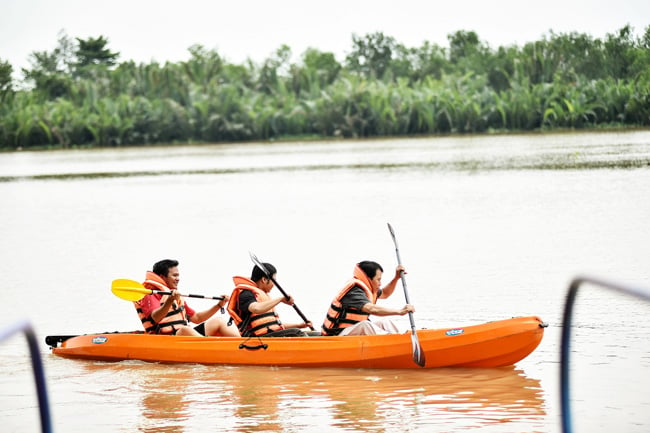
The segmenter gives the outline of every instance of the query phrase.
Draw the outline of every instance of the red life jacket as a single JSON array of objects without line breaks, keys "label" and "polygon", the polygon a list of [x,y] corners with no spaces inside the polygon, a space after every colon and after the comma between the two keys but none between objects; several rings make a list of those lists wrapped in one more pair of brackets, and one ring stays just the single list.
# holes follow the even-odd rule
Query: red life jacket
[{"label": "red life jacket", "polygon": [[355,307],[344,307],[341,302],[343,298],[353,287],[361,287],[370,301],[374,304],[377,300],[377,294],[371,290],[371,281],[358,265],[354,268],[353,278],[349,280],[333,300],[329,308],[321,330],[323,335],[338,335],[343,329],[365,320],[368,320],[369,314]]},{"label": "red life jacket", "polygon": [[262,302],[271,299],[267,293],[258,288],[254,282],[245,277],[235,276],[233,279],[235,286],[228,303],[227,309],[239,330],[241,335],[245,337],[252,336],[260,336],[272,332],[284,329],[277,314],[274,309],[267,312],[255,315],[251,313],[247,320],[242,319],[243,313],[239,306],[239,296],[244,291],[248,291],[252,292],[257,302]]},{"label": "red life jacket", "polygon": [[[154,334],[168,334],[173,335],[177,331],[178,327],[183,325],[187,326],[189,322],[186,315],[184,305],[179,305],[174,301],[172,306],[164,318],[160,322],[155,323],[150,315],[145,315],[142,310],[140,301],[134,301],[134,305],[146,332]],[[144,283],[143,284],[145,288],[153,290],[172,291],[166,285],[163,279],[159,276],[151,271],[147,271]],[[162,306],[169,295],[162,295],[159,302]]]}]

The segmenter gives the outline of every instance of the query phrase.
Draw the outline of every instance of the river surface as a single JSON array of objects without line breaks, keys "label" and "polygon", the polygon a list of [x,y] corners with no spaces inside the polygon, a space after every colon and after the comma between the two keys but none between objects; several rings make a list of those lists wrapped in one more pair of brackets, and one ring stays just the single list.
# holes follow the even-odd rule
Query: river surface
[{"label": "river surface", "polygon": [[[0,328],[25,318],[35,327],[43,355],[55,431],[69,433],[138,432],[560,432],[559,347],[563,301],[571,279],[582,273],[650,287],[650,131],[636,131],[244,144],[0,153],[0,291],[5,309]],[[43,339],[47,335],[136,330],[141,326],[131,305],[110,293],[111,280],[120,278],[140,280],[157,259],[178,258],[183,292],[215,295],[231,292],[233,275],[250,275],[249,250],[278,268],[277,279],[307,317],[319,326],[333,295],[351,275],[354,263],[366,259],[379,261],[390,276],[397,262],[386,222],[395,228],[418,328],[461,326],[517,316],[538,315],[549,324],[542,343],[529,357],[509,368],[414,370],[306,369],[153,364],[134,361],[111,363],[62,359],[51,354]],[[574,419],[578,432],[647,432],[650,428],[650,306],[593,288],[582,292],[578,299],[574,352]],[[3,432],[38,432],[38,410],[25,339],[17,336],[0,343],[0,418]],[[278,310],[285,323],[299,320],[293,309],[283,305]],[[384,305],[403,306],[401,286]],[[196,310],[209,307],[209,300],[188,301]],[[406,331],[409,319],[402,316],[394,321]]]}]

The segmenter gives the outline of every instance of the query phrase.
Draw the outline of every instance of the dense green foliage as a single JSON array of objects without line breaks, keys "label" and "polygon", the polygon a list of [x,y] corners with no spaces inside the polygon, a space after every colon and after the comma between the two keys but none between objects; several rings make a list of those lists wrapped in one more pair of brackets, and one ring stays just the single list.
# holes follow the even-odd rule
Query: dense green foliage
[{"label": "dense green foliage", "polygon": [[138,64],[131,61],[117,63],[118,54],[107,50],[108,41],[103,37],[72,40],[62,33],[55,51],[31,53],[31,68],[22,70],[27,86],[12,82],[12,66],[0,59],[0,148],[34,147],[113,146],[196,141],[212,142],[265,139],[294,136],[358,137],[423,134],[579,128],[620,125],[650,126],[650,25],[641,38],[635,38],[629,26],[601,40],[582,33],[552,34],[538,41],[519,46],[490,48],[472,31],[459,31],[448,36],[448,48],[426,42],[420,47],[410,48],[381,33],[353,36],[351,50],[341,64],[333,54],[309,48],[297,63],[291,63],[291,49],[284,45],[262,63],[230,64],[214,51],[196,45],[189,50],[189,59],[183,62]]}]

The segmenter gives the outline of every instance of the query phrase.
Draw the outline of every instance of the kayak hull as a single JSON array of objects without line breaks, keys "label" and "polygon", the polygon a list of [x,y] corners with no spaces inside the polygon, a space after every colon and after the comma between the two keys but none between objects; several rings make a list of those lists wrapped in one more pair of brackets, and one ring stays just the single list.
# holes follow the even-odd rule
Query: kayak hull
[{"label": "kayak hull", "polygon": [[[72,336],[57,344],[51,350],[56,355],[69,358],[110,361],[133,360],[168,363],[189,363],[235,365],[260,365],[286,367],[394,368],[421,368],[413,360],[412,336],[410,331],[402,334],[363,336],[323,336],[266,338],[200,337],[166,336],[137,333],[109,333]],[[418,339],[426,358],[425,368],[446,367],[496,367],[512,365],[531,354],[542,340],[545,324],[536,315],[496,321],[466,327],[423,330],[417,330]]]}]

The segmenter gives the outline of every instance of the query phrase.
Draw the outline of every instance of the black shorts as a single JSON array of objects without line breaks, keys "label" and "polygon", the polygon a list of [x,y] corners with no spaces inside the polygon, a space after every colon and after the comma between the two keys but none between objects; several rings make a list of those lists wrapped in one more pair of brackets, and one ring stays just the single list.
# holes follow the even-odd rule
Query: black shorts
[{"label": "black shorts", "polygon": [[205,329],[205,324],[203,323],[200,324],[193,328],[196,331],[200,334],[204,336],[206,336]]}]

